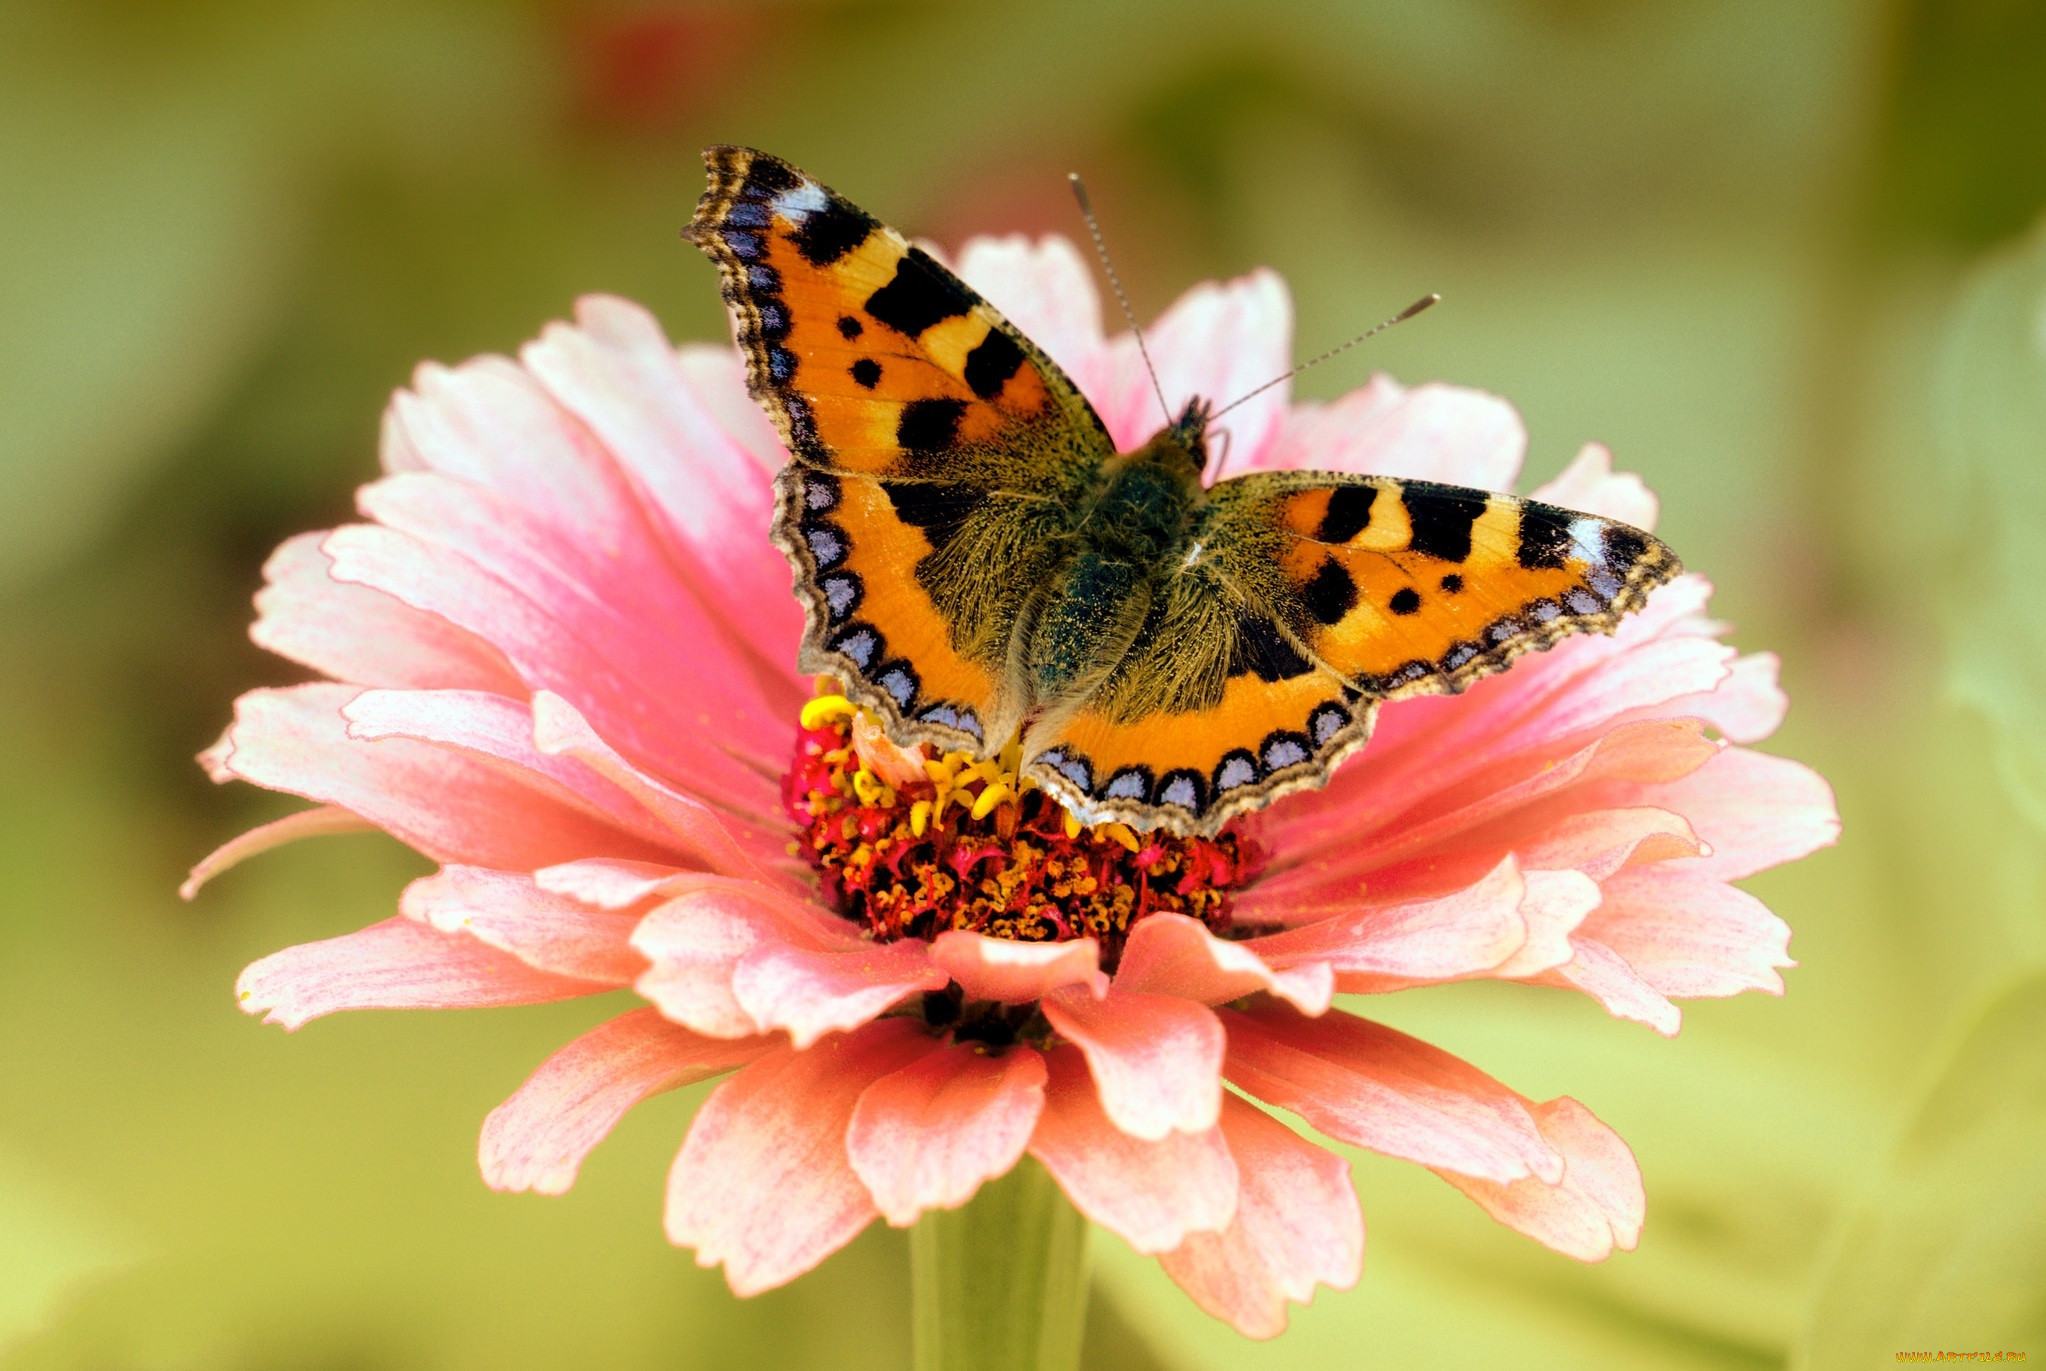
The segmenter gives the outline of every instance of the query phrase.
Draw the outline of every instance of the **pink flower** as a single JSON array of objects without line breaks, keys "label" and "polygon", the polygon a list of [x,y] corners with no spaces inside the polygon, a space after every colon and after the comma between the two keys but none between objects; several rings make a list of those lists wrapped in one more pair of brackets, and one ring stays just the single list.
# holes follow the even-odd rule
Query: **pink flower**
[{"label": "pink flower", "polygon": [[[906,753],[791,673],[800,624],[786,566],[764,536],[781,449],[728,347],[670,346],[639,307],[594,296],[520,355],[422,368],[385,417],[382,479],[360,492],[365,522],[288,541],[270,561],[254,638],[331,680],[246,694],[207,768],[318,802],[208,857],[192,884],[264,847],[313,832],[376,825],[440,863],[381,924],[258,960],[238,983],[243,1008],[292,1029],[335,1009],[512,1005],[629,989],[647,1001],[562,1048],[484,1122],[480,1166],[491,1187],[559,1194],[623,1112],[653,1093],[729,1072],[695,1117],[668,1180],[666,1231],[748,1295],[804,1273],[878,1217],[905,1226],[1034,1155],[1085,1215],[1159,1260],[1200,1305],[1254,1337],[1282,1329],[1287,1303],[1358,1279],[1364,1231],[1347,1164],[1247,1101],[1289,1109],[1327,1137],[1428,1165],[1504,1223],[1584,1261],[1636,1243],[1643,1188],[1626,1144],[1574,1099],[1532,1102],[1442,1050],[1332,1006],[1332,997],[1484,976],[1579,988],[1617,1014],[1674,1034],[1678,998],[1780,990],[1789,930],[1733,881],[1830,843],[1838,826],[1826,784],[1802,766],[1749,750],[1784,713],[1773,660],[1721,646],[1698,576],[1668,584],[1611,637],[1577,637],[1457,696],[1388,706],[1372,743],[1321,791],[1285,799],[1214,844],[1066,825],[1045,796],[993,795],[1005,773]],[[1406,391],[1382,376],[1334,404],[1292,406],[1282,385],[1228,415],[1225,472],[1297,465],[1509,487],[1526,441],[1517,415],[1497,398],[1435,384]],[[1085,264],[1063,240],[971,243],[960,271],[1065,366],[1127,448],[1159,421],[1132,339],[1105,337]],[[1147,335],[1169,399],[1235,397],[1288,365],[1291,306],[1278,278],[1262,273],[1188,293]],[[1065,881],[1055,942],[992,937],[963,922],[927,941],[909,930],[892,841],[911,830],[961,877]],[[1538,497],[1646,526],[1655,498],[1593,446]]]}]

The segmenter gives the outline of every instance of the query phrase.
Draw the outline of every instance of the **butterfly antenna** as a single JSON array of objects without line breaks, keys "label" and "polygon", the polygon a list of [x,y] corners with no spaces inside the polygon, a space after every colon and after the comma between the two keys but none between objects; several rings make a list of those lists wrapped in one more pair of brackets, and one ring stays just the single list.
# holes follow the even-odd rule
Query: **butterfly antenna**
[{"label": "butterfly antenna", "polygon": [[1210,423],[1260,394],[1286,381],[1312,367],[1327,361],[1380,333],[1419,314],[1440,301],[1441,295],[1431,292],[1392,317],[1346,342],[1296,366],[1280,376],[1257,387],[1210,415]]},{"label": "butterfly antenna", "polygon": [[1069,173],[1069,182],[1080,211],[1087,222],[1100,261],[1133,334],[1167,425],[1171,425],[1173,417],[1137,321],[1113,265],[1083,182],[1077,173]]}]

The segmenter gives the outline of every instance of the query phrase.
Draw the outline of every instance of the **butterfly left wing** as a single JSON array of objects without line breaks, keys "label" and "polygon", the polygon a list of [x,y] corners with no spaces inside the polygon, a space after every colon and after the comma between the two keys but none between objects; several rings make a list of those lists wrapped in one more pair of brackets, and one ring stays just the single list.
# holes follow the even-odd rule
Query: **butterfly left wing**
[{"label": "butterfly left wing", "polygon": [[800,669],[839,677],[853,696],[880,715],[894,739],[984,751],[1000,747],[1027,705],[1010,649],[1035,595],[1065,556],[1069,509],[1114,449],[1104,426],[1070,380],[996,311],[929,255],[788,163],[748,149],[718,146],[705,153],[710,183],[686,234],[715,260],[748,365],[749,388],[774,421],[796,462],[779,481],[781,500],[772,535],[792,563],[807,619]]},{"label": "butterfly left wing", "polygon": [[1615,522],[1509,496],[1423,482],[1309,472],[1271,472],[1222,483],[1209,491],[1190,558],[1167,578],[1133,650],[1089,699],[1029,732],[1030,773],[1081,816],[1206,833],[1283,793],[1322,785],[1337,762],[1367,740],[1378,705],[1386,700],[1456,691],[1574,633],[1607,632],[1682,568],[1673,552],[1650,535]]}]

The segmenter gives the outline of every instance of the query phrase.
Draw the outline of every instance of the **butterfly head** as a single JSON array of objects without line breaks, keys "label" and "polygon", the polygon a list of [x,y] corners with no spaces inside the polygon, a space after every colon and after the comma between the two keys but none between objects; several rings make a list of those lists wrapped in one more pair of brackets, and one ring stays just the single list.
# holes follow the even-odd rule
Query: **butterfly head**
[{"label": "butterfly head", "polygon": [[1205,398],[1197,397],[1189,400],[1176,420],[1154,437],[1148,446],[1159,463],[1197,481],[1203,473],[1208,462],[1207,432],[1213,410],[1212,403]]}]

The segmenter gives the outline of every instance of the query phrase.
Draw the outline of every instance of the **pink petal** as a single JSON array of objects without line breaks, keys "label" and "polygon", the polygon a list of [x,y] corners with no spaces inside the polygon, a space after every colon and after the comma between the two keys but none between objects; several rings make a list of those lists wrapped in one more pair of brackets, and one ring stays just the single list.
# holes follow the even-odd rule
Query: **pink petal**
[{"label": "pink petal", "polygon": [[657,1011],[648,1008],[631,1011],[591,1030],[551,1055],[519,1089],[484,1120],[478,1160],[485,1182],[494,1190],[559,1195],[571,1189],[582,1161],[634,1105],[656,1094],[717,1075],[757,1058],[772,1046],[768,1039],[723,1040],[700,1037],[661,1018]]},{"label": "pink petal", "polygon": [[1343,1141],[1389,1155],[1504,1182],[1531,1175],[1560,1179],[1563,1161],[1544,1140],[1522,1097],[1450,1054],[1384,1026],[1337,1011],[1312,1020],[1268,1000],[1247,1010],[1220,1010],[1229,1035],[1227,1078],[1258,1098],[1299,1114],[1316,1128]]},{"label": "pink petal", "polygon": [[1693,716],[1709,723],[1728,739],[1737,743],[1754,743],[1772,735],[1787,713],[1788,701],[1778,682],[1779,659],[1769,652],[1743,656],[1732,663],[1728,677],[1711,691],[1674,700],[1660,707],[1665,714]]},{"label": "pink petal", "polygon": [[1462,773],[1396,792],[1376,784],[1348,785],[1311,804],[1275,810],[1269,829],[1277,859],[1272,870],[1238,902],[1238,917],[1296,922],[1354,904],[1367,882],[1379,901],[1438,891],[1462,875],[1444,866],[1443,852],[1462,852],[1475,870],[1487,870],[1509,849],[1523,847],[1563,816],[1588,807],[1587,795],[1611,801],[1609,787],[1616,781],[1667,781],[1697,770],[1724,746],[1705,737],[1700,721],[1643,718],[1612,726],[1602,734],[1536,742],[1491,754],[1482,770],[1470,753],[1449,753],[1462,759]]},{"label": "pink petal", "polygon": [[1347,1162],[1308,1141],[1233,1094],[1226,1099],[1220,1125],[1239,1170],[1240,1186],[1236,1217],[1223,1232],[1190,1234],[1181,1246],[1160,1256],[1161,1267],[1208,1313],[1231,1324],[1247,1337],[1276,1337],[1287,1326],[1286,1302],[1310,1303],[1317,1282],[1339,1290],[1350,1289],[1360,1277],[1365,1231]]},{"label": "pink petal", "polygon": [[669,1176],[665,1227],[673,1244],[694,1248],[699,1266],[724,1265],[730,1288],[741,1297],[774,1288],[808,1271],[855,1236],[878,1214],[873,1199],[850,1165],[845,1138],[857,1100],[868,1085],[936,1049],[922,1024],[899,1018],[877,1021],[851,1034],[831,1036],[807,1050],[777,1047],[716,1088],[697,1114]]},{"label": "pink petal", "polygon": [[1054,943],[1023,943],[954,929],[939,935],[931,945],[931,960],[959,983],[968,999],[1023,1004],[1036,1001],[1062,985],[1085,985],[1096,997],[1107,994],[1110,978],[1099,969],[1098,944],[1092,937]]},{"label": "pink petal", "polygon": [[1535,870],[1525,873],[1526,892],[1519,910],[1529,929],[1527,940],[1517,952],[1491,974],[1506,979],[1525,978],[1569,962],[1574,954],[1573,934],[1600,904],[1603,894],[1596,880],[1577,870]]},{"label": "pink petal", "polygon": [[1505,1184],[1444,1171],[1439,1173],[1501,1222],[1562,1253],[1587,1262],[1603,1261],[1615,1249],[1632,1250],[1638,1242],[1645,1214],[1645,1197],[1638,1168],[1625,1142],[1576,1101],[1565,1097],[1532,1107],[1545,1138],[1564,1156],[1567,1168],[1559,1183],[1549,1183],[1533,1177]]},{"label": "pink petal", "polygon": [[1563,473],[1531,492],[1532,499],[1569,509],[1614,519],[1645,531],[1653,531],[1659,516],[1659,501],[1637,474],[1613,472],[1611,452],[1603,444],[1586,443]]},{"label": "pink petal", "polygon": [[578,760],[551,755],[536,748],[533,706],[525,700],[468,691],[372,690],[357,695],[341,708],[352,739],[369,742],[404,739],[431,744],[523,779],[561,803],[644,841],[678,851],[677,835],[631,796]]},{"label": "pink petal", "polygon": [[[1285,285],[1275,273],[1262,269],[1224,284],[1204,283],[1188,291],[1144,331],[1146,341],[1173,418],[1194,396],[1207,398],[1220,408],[1286,373],[1292,365],[1292,306]],[[1134,449],[1165,425],[1158,399],[1133,336],[1123,333],[1110,342],[1098,389],[1088,394],[1120,450]],[[1282,382],[1233,410],[1210,433],[1211,451],[1221,455],[1226,445],[1229,466],[1254,461],[1283,421],[1291,388]]]},{"label": "pink petal", "polygon": [[1206,1006],[1173,996],[1130,992],[1114,986],[1105,998],[1096,999],[1082,988],[1066,986],[1048,994],[1041,1007],[1052,1028],[1083,1051],[1107,1116],[1121,1130],[1146,1141],[1157,1141],[1172,1132],[1201,1133],[1215,1126],[1222,1100],[1221,1069],[1227,1043],[1221,1024]]},{"label": "pink petal", "polygon": [[1045,1106],[1028,1149],[1047,1168],[1082,1214],[1121,1236],[1139,1252],[1154,1254],[1180,1247],[1189,1233],[1225,1229],[1234,1216],[1239,1174],[1219,1126],[1200,1134],[1170,1133],[1158,1141],[1143,1141],[1114,1126],[1103,1112],[1079,1049],[1064,1045],[1048,1052]]},{"label": "pink petal", "polygon": [[533,873],[536,882],[542,889],[574,899],[580,903],[615,912],[633,908],[661,891],[668,882],[685,873],[670,865],[605,859],[587,859],[543,868]]},{"label": "pink petal", "polygon": [[1090,396],[1097,387],[1096,374],[1107,359],[1100,300],[1095,288],[1090,263],[1068,239],[1052,234],[1036,240],[1018,236],[971,238],[960,251],[956,272],[1066,372]]},{"label": "pink petal", "polygon": [[251,691],[236,702],[236,719],[217,762],[225,775],[351,810],[437,861],[518,870],[596,854],[648,861],[667,855],[662,848],[562,800],[562,791],[545,777],[484,762],[455,750],[396,736],[376,742],[351,737],[341,711],[359,695],[355,686],[311,684],[283,689]]},{"label": "pink petal", "polygon": [[[621,680],[618,673],[568,625],[523,594],[451,550],[394,529],[373,525],[352,525],[335,530],[322,544],[336,580],[372,587],[489,639],[514,665],[522,680],[534,686],[581,681],[585,700],[595,689],[606,689],[622,700],[641,687]],[[712,680],[689,692],[661,691],[667,729],[672,735],[697,730],[697,739],[712,749],[721,746],[765,769],[785,763],[793,730],[793,714],[778,720],[747,704],[758,692],[730,690],[730,682]],[[676,679],[691,680],[697,673],[684,671]]]},{"label": "pink petal", "polygon": [[812,886],[787,853],[784,820],[741,808],[720,810],[660,783],[609,747],[568,701],[543,690],[532,701],[532,740],[540,753],[578,762],[610,783],[662,826],[683,851],[710,870],[733,874],[758,875],[790,888],[807,892]]},{"label": "pink petal", "polygon": [[[564,688],[587,704],[603,693],[613,705],[603,712],[615,723],[637,701],[660,700],[662,746],[680,762],[724,749],[767,768],[787,760],[794,713],[774,719],[752,703],[762,693],[751,686],[751,675],[707,673],[693,666],[642,667],[660,688],[627,678],[580,633],[574,612],[587,591],[551,577],[554,597],[566,604],[546,605],[431,539],[372,524],[352,524],[329,533],[320,548],[333,561],[332,578],[374,589],[490,640],[532,688]],[[607,608],[605,623],[621,637],[641,629]]]},{"label": "pink petal", "polygon": [[1566,964],[1550,969],[1532,978],[1539,983],[1577,989],[1599,1001],[1612,1016],[1645,1024],[1667,1038],[1675,1036],[1681,1025],[1681,1011],[1634,970],[1627,962],[1605,944],[1589,937],[1573,939],[1573,958]]},{"label": "pink petal", "polygon": [[446,933],[466,933],[541,970],[619,986],[628,985],[646,969],[647,962],[628,942],[637,921],[630,916],[600,911],[539,888],[531,875],[455,865],[410,883],[399,900],[401,913]]},{"label": "pink petal", "polygon": [[983,1182],[1006,1173],[1020,1160],[1044,1106],[1045,1066],[1037,1051],[1017,1046],[995,1056],[969,1043],[944,1047],[873,1083],[858,1099],[846,1137],[851,1164],[891,1226],[909,1227],[923,1210],[957,1208],[971,1199]]},{"label": "pink petal", "polygon": [[776,430],[758,403],[747,393],[745,360],[731,344],[684,343],[674,351],[677,370],[693,398],[755,465],[770,478],[792,459]]},{"label": "pink petal", "polygon": [[1529,866],[1580,871],[1601,881],[1631,863],[1640,864],[1700,855],[1706,849],[1682,815],[1666,809],[1645,807],[1604,809],[1557,816],[1544,823],[1549,815],[1529,816],[1523,829],[1531,835],[1514,844]]},{"label": "pink petal", "polygon": [[1370,385],[1326,406],[1302,406],[1291,413],[1261,465],[1273,468],[1341,471],[1422,479],[1489,490],[1510,490],[1526,453],[1527,433],[1518,413],[1502,398],[1483,392],[1434,382],[1406,390],[1381,375]]},{"label": "pink petal", "polygon": [[483,639],[382,592],[333,580],[330,559],[321,549],[326,533],[307,533],[289,539],[274,552],[264,567],[265,587],[255,598],[259,615],[249,634],[259,646],[337,679],[365,686],[478,689],[504,694],[524,694],[524,686],[504,656]]},{"label": "pink petal", "polygon": [[[744,648],[720,622],[704,598],[715,581],[683,578],[637,515],[619,517],[620,527],[570,525],[508,497],[437,473],[405,473],[359,490],[357,504],[382,525],[456,555],[472,581],[479,573],[520,598],[546,625],[542,633],[486,629],[532,687],[549,689],[573,701],[642,766],[711,767],[722,762],[719,785],[762,784],[764,778],[731,762],[766,763],[769,757],[743,743],[775,737],[800,706],[803,692]],[[337,540],[326,544],[344,578],[349,571]],[[685,772],[676,779],[697,789],[710,785]],[[410,587],[385,584],[386,591],[413,599]]]},{"label": "pink petal", "polygon": [[931,963],[927,944],[913,938],[890,943],[858,942],[852,948],[821,950],[765,940],[747,952],[733,969],[730,984],[739,1006],[764,1030],[785,1029],[796,1047],[806,1048],[825,1034],[853,1029],[919,993],[944,989],[950,977]]},{"label": "pink petal", "polygon": [[218,875],[250,858],[301,838],[351,832],[374,831],[375,825],[348,810],[333,805],[324,805],[294,813],[246,832],[224,844],[197,863],[179,888],[180,898],[191,901],[205,884]]},{"label": "pink petal", "polygon": [[760,534],[771,520],[774,500],[770,474],[701,400],[652,315],[636,304],[613,296],[589,295],[577,301],[577,326],[551,325],[520,356],[554,399],[586,424],[632,482],[642,504],[655,513],[691,579],[718,588],[725,604],[745,607],[724,621],[768,663],[791,663],[801,630],[800,610],[787,592],[787,564]]},{"label": "pink petal", "polygon": [[1624,871],[1605,885],[1603,906],[1586,924],[1582,934],[1608,946],[1661,994],[1674,997],[1724,997],[1752,989],[1780,995],[1784,987],[1777,968],[1795,965],[1787,952],[1791,929],[1750,894],[1696,873],[1658,866]]},{"label": "pink petal", "polygon": [[539,970],[468,935],[442,933],[400,915],[351,934],[288,948],[249,964],[237,981],[237,997],[242,1010],[293,1030],[325,1014],[347,1009],[460,1008],[540,1003],[602,992],[612,987]]},{"label": "pink petal", "polygon": [[640,920],[630,942],[651,964],[634,988],[673,1020],[712,1037],[738,1037],[768,1031],[742,1004],[732,982],[739,964],[757,948],[788,944],[807,949],[853,951],[863,946],[847,926],[820,909],[810,909],[756,881],[709,875],[686,875],[662,884],[671,897]]},{"label": "pink petal", "polygon": [[1138,922],[1130,933],[1113,983],[1117,992],[1145,992],[1175,996],[1209,1005],[1220,1004],[1260,991],[1275,993],[1309,1015],[1323,1013],[1331,1002],[1335,980],[1327,962],[1294,958],[1285,970],[1277,970],[1262,958],[1256,942],[1234,942],[1215,938],[1201,922],[1183,915],[1160,912]]},{"label": "pink petal", "polygon": [[1807,855],[1836,841],[1840,825],[1830,786],[1811,769],[1793,761],[1734,746],[1692,774],[1665,784],[1640,787],[1638,799],[1682,814],[1710,847],[1710,855],[1683,862],[1683,869],[1723,880],[1738,879]]},{"label": "pink petal", "polygon": [[1335,971],[1342,990],[1352,993],[1370,993],[1485,974],[1502,965],[1529,942],[1528,924],[1521,912],[1527,885],[1510,856],[1474,884],[1444,896],[1390,905],[1368,905],[1276,934],[1250,939],[1244,945],[1274,967],[1326,964]]}]

